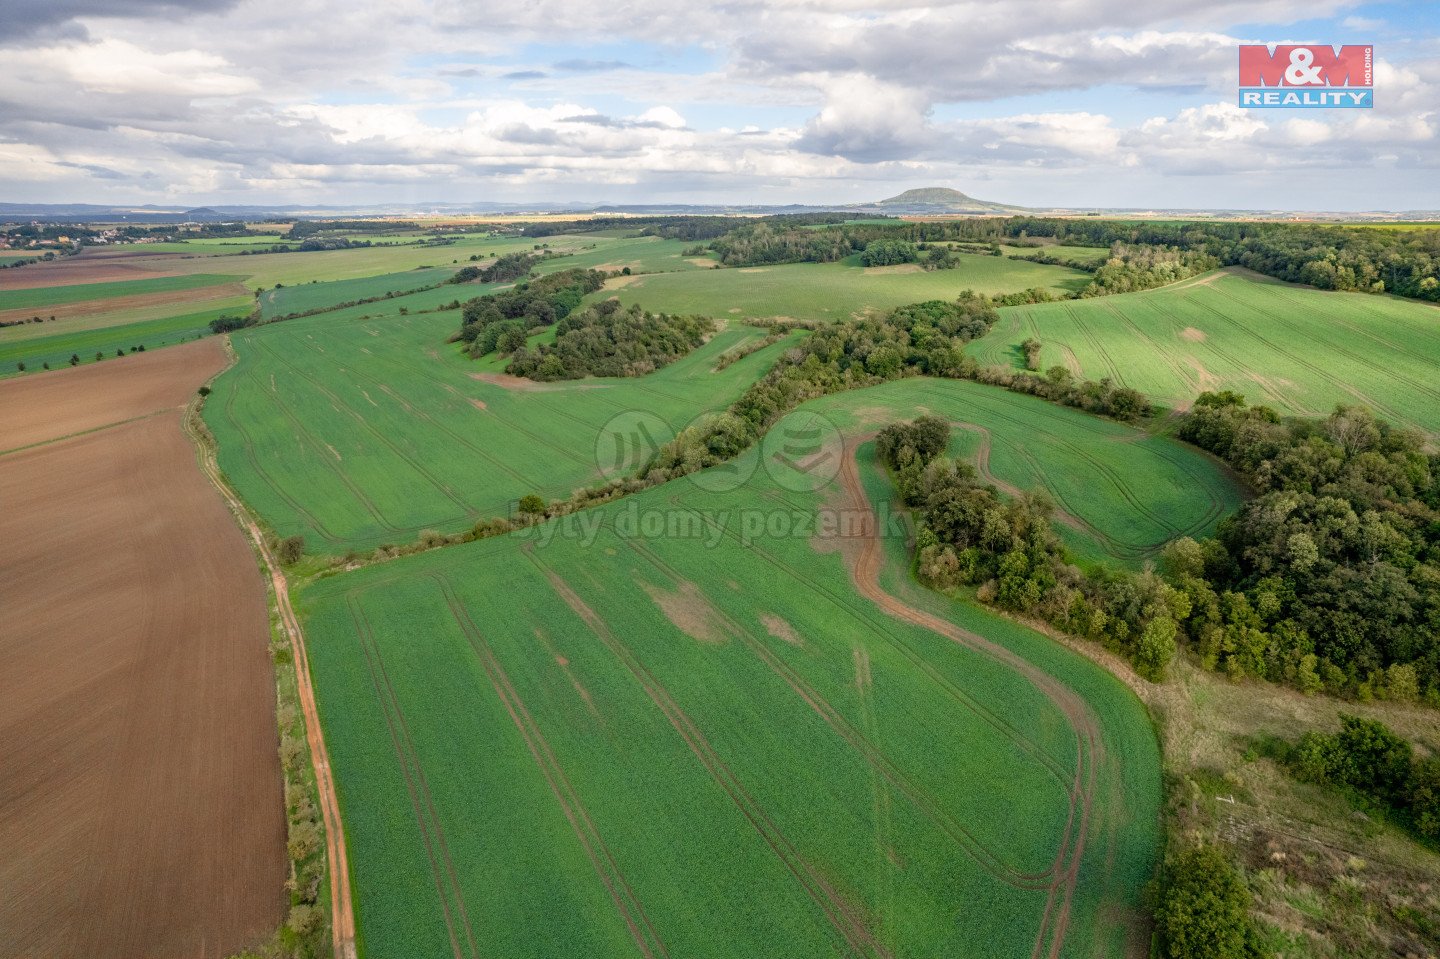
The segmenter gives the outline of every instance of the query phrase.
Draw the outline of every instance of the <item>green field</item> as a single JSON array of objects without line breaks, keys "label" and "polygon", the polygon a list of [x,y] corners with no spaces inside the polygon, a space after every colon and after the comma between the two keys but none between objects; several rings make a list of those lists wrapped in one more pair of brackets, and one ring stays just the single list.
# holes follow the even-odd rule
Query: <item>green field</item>
[{"label": "green field", "polygon": [[1007,254],[1026,256],[1038,254],[1053,256],[1072,263],[1095,266],[1103,262],[1109,255],[1109,248],[1050,244],[1044,245],[1038,248],[1018,247],[1001,243],[1001,249]]},{"label": "green field", "polygon": [[1181,536],[1203,537],[1243,503],[1243,489],[1227,468],[1194,447],[1072,409],[972,382],[915,378],[815,400],[802,408],[825,416],[839,426],[880,425],[926,413],[942,416],[953,424],[950,454],[980,467],[982,476],[1006,492],[1044,490],[1056,502],[1055,528],[1078,559],[1138,567],[1155,558],[1166,543]]},{"label": "green field", "polygon": [[200,273],[191,275],[159,277],[143,279],[12,290],[0,290],[0,311],[21,309],[43,311],[48,308],[68,304],[121,297],[188,290],[233,283],[241,277]]},{"label": "green field", "polygon": [[1230,389],[1289,414],[1325,415],[1337,404],[1362,404],[1395,423],[1440,433],[1440,311],[1432,305],[1385,296],[1327,292],[1272,281],[1239,271],[1223,271],[1161,289],[1120,296],[1001,309],[1001,320],[990,334],[970,345],[969,352],[983,362],[1021,366],[1020,343],[1030,336],[1042,342],[1041,366],[1064,365],[1091,378],[1108,377],[1144,392],[1160,403],[1186,406],[1203,390]]},{"label": "green field", "polygon": [[317,282],[263,291],[258,300],[264,318],[323,309],[343,303],[384,296],[389,293],[401,294],[443,282],[454,275],[457,268],[453,266],[421,269],[339,281]]},{"label": "green field", "polygon": [[[644,379],[592,380],[521,392],[474,378],[500,369],[498,365],[469,361],[444,340],[459,327],[459,311],[400,316],[397,310],[424,297],[454,299],[455,289],[447,288],[247,330],[232,337],[240,361],[217,381],[205,415],[220,444],[220,463],[242,496],[283,535],[304,534],[313,548],[339,550],[413,541],[425,527],[454,532],[480,519],[508,513],[514,501],[531,491],[555,499],[601,480],[594,449],[605,424],[620,413],[640,409],[657,415],[672,427],[660,442],[702,412],[725,407],[767,368],[785,344],[774,345],[716,373],[711,370],[720,353],[764,334],[746,326],[722,332],[696,353]],[[486,292],[486,287],[471,286],[470,296]]]},{"label": "green field", "polygon": [[1067,267],[1042,265],[996,257],[961,254],[959,268],[928,273],[913,265],[865,269],[851,260],[826,264],[807,263],[740,269],[704,269],[612,282],[594,297],[617,296],[624,304],[639,303],[653,311],[762,318],[783,317],[805,320],[843,320],[870,310],[889,310],[901,305],[932,299],[952,300],[964,289],[993,294],[1018,291],[1031,287],[1045,287],[1059,293],[1076,290],[1090,280],[1088,274]]},{"label": "green field", "polygon": [[[370,956],[923,956],[1009,957],[1037,952],[1077,957],[1124,955],[1158,851],[1159,755],[1142,705],[1104,670],[1019,626],[912,588],[903,530],[883,541],[881,587],[935,618],[896,618],[856,593],[836,544],[792,527],[747,539],[748,518],[812,516],[835,491],[797,492],[781,473],[760,472],[747,485],[719,494],[688,478],[524,533],[433,552],[322,580],[301,595],[311,661],[346,824],[362,949]],[[868,455],[862,464],[872,499],[889,493]]]},{"label": "green field", "polygon": [[[130,351],[141,344],[149,351],[210,334],[209,323],[218,316],[238,312],[234,309],[221,307],[125,325],[64,332],[18,340],[0,339],[0,377],[16,374],[17,362],[25,362],[28,372],[41,371],[46,362],[54,369],[67,364],[71,355],[77,354],[83,363],[95,362],[95,352],[100,352],[107,358],[113,358],[116,350]],[[11,329],[43,331],[54,324],[41,324]]]}]

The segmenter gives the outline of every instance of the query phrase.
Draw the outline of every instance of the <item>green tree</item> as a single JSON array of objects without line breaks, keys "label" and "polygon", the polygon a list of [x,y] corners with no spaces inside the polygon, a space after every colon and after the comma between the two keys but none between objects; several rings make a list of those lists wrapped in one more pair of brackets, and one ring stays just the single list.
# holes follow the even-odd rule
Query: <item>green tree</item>
[{"label": "green tree", "polygon": [[300,535],[293,535],[280,541],[276,549],[276,556],[283,565],[291,565],[299,561],[304,552],[304,538]]},{"label": "green tree", "polygon": [[546,509],[546,504],[544,499],[538,495],[533,493],[528,494],[521,498],[518,504],[519,511],[524,514],[537,516],[545,514]]},{"label": "green tree", "polygon": [[1215,846],[1195,846],[1177,854],[1167,867],[1165,886],[1156,919],[1163,946],[1162,955],[1170,959],[1247,959],[1251,954],[1252,927],[1249,913],[1250,897],[1241,877],[1226,855]]}]

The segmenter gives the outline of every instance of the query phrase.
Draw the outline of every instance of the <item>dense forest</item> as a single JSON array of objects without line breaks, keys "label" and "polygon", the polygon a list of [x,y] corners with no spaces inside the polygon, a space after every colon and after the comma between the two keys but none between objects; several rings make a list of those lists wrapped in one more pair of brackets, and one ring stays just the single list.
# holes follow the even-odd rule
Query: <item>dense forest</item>
[{"label": "dense forest", "polygon": [[643,376],[685,355],[701,344],[714,329],[714,321],[706,317],[651,314],[637,305],[622,310],[618,301],[611,299],[557,321],[555,342],[531,348],[521,346],[514,352],[505,372],[541,381],[575,379],[587,376]]},{"label": "dense forest", "polygon": [[[1440,456],[1424,453],[1421,437],[1389,426],[1362,409],[1340,408],[1326,420],[1280,420],[1273,412],[1228,394],[1205,394],[1181,423],[1179,436],[1225,458],[1260,493],[1204,543],[1182,538],[1167,546],[1159,572],[1136,575],[1107,569],[1084,572],[1070,564],[1048,521],[1053,505],[1041,494],[1005,500],[978,480],[973,468],[940,455],[924,421],[887,427],[877,444],[904,501],[918,513],[918,572],[923,581],[942,590],[976,585],[980,600],[1047,621],[1065,632],[1096,640],[1128,656],[1144,674],[1158,678],[1182,633],[1202,665],[1239,677],[1250,676],[1293,685],[1307,692],[1440,702],[1440,561]],[[1011,371],[1011,377],[1034,382],[1041,378]]]},{"label": "dense forest", "polygon": [[1221,526],[1215,539],[1198,544],[1180,540],[1168,554],[1170,578],[1190,595],[1194,611],[1186,628],[1201,659],[1236,676],[1253,676],[1346,695],[1440,699],[1440,510],[1440,456],[1426,452],[1421,435],[1392,427],[1363,409],[1341,407],[1324,420],[1282,419],[1267,407],[1248,407],[1241,396],[1204,393],[1181,423],[1179,436],[1226,459],[1260,494]]},{"label": "dense forest", "polygon": [[468,355],[477,358],[493,351],[509,353],[525,345],[526,335],[534,328],[550,325],[564,318],[578,308],[585,295],[601,288],[605,275],[595,270],[573,269],[551,274],[518,284],[511,289],[470,300],[462,306],[462,325],[454,339],[465,343]]},{"label": "dense forest", "polygon": [[1440,230],[1399,230],[1307,224],[1200,221],[1173,223],[1118,221],[1084,218],[969,218],[888,224],[844,224],[817,230],[800,229],[765,220],[739,225],[710,245],[725,265],[741,266],[788,262],[832,262],[861,251],[877,240],[900,240],[921,245],[952,241],[973,244],[1004,242],[1025,244],[1035,237],[1046,237],[1067,245],[1164,247],[1214,260],[1217,265],[1243,266],[1277,278],[1330,290],[1388,293],[1440,302]]}]

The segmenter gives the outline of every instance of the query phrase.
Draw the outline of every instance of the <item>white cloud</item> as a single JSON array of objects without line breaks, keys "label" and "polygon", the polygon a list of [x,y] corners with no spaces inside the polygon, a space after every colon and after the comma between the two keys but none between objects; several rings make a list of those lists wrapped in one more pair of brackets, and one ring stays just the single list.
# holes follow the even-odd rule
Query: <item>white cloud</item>
[{"label": "white cloud", "polygon": [[[187,195],[198,201],[328,200],[357,202],[402,197],[608,198],[697,195],[805,199],[933,182],[994,184],[1016,202],[1046,202],[1021,192],[1065,189],[1094,196],[1136,182],[1170,183],[1171,204],[1226,202],[1220,195],[1277,197],[1300,182],[1295,171],[1350,173],[1386,166],[1374,193],[1408,189],[1408,206],[1440,206],[1431,173],[1439,161],[1440,41],[1415,37],[1410,61],[1376,63],[1377,109],[1297,116],[1277,111],[1246,113],[1232,106],[1237,23],[1283,25],[1346,9],[1347,0],[1150,0],[1013,0],[1003,3],[932,0],[733,0],[676,5],[672,0],[541,0],[478,8],[464,0],[396,0],[382,5],[336,0],[206,0],[186,4],[138,0],[119,16],[99,0],[23,1],[36,24],[29,34],[0,32],[5,66],[0,91],[0,193],[53,200]],[[706,51],[703,72],[688,61],[695,47]],[[1027,95],[1024,105],[1006,109],[1003,97]],[[516,72],[542,75],[517,83],[503,77]],[[1191,181],[1224,176],[1201,191]]]}]

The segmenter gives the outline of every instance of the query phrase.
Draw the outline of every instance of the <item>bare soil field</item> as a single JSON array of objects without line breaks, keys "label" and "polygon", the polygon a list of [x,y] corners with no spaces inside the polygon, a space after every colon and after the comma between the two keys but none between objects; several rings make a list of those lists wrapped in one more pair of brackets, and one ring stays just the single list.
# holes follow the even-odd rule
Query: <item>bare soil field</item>
[{"label": "bare soil field", "polygon": [[211,337],[169,349],[137,354],[96,364],[26,376],[22,381],[6,381],[0,389],[0,455],[22,448],[169,410],[177,411],[186,404],[199,385],[225,365],[226,358],[220,337]]},{"label": "bare soil field", "polygon": [[176,271],[156,263],[154,257],[113,255],[99,256],[88,252],[77,255],[62,257],[55,260],[28,265],[22,268],[0,271],[0,290],[18,290],[45,287],[157,278],[178,275]]},{"label": "bare soil field", "polygon": [[218,339],[119,361],[0,383],[0,451],[0,509],[0,605],[6,617],[0,636],[0,843],[0,957],[222,957],[267,938],[281,921],[287,860],[265,590],[252,554],[223,502],[197,466],[195,449],[181,428],[182,404],[226,361]]}]

